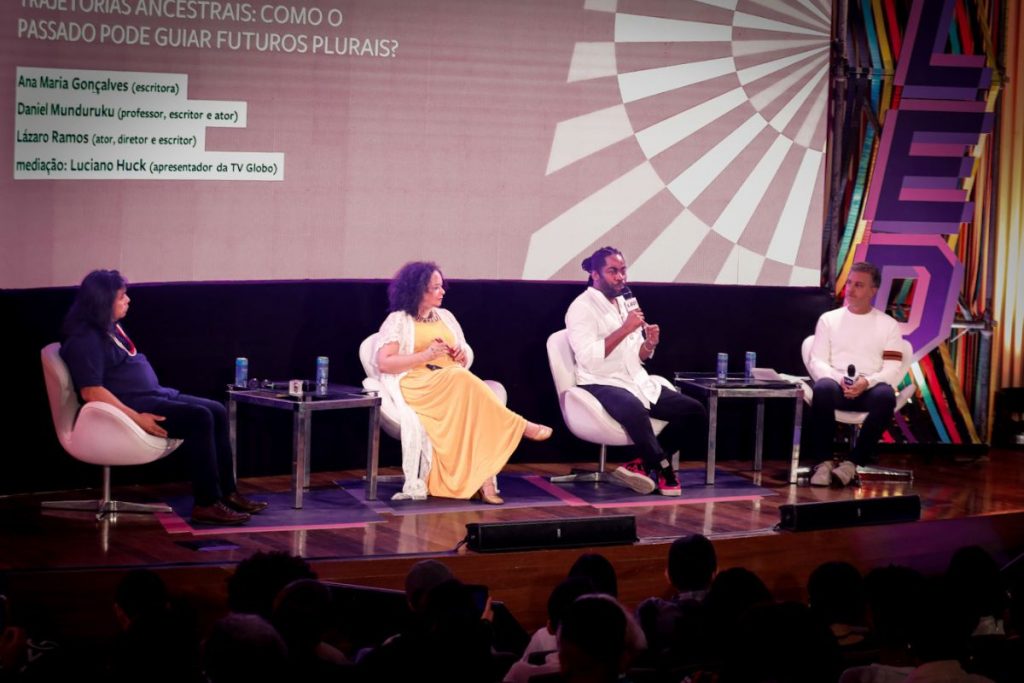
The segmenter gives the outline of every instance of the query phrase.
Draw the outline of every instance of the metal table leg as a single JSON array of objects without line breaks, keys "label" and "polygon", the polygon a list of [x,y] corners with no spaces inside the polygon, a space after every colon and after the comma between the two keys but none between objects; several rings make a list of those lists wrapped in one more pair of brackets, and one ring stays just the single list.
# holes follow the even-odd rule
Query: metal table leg
[{"label": "metal table leg", "polygon": [[309,413],[300,406],[293,414],[293,453],[292,484],[294,496],[293,508],[300,509],[304,506],[302,502],[304,488],[308,487],[310,451],[310,434],[311,422]]},{"label": "metal table leg", "polygon": [[367,500],[377,500],[377,494],[380,432],[379,427],[380,407],[379,403],[370,408],[369,415],[367,450],[367,489],[366,494]]},{"label": "metal table leg", "polygon": [[795,409],[793,435],[793,444],[789,482],[792,486],[798,484],[798,475],[800,452],[800,445],[802,425],[802,413],[804,404],[802,391],[798,390],[795,399]]},{"label": "metal table leg", "polygon": [[764,411],[765,407],[764,398],[757,398],[756,417],[755,447],[754,460],[754,471],[762,471],[763,455],[764,419]]},{"label": "metal table leg", "polygon": [[709,399],[709,408],[708,410],[709,418],[708,446],[706,472],[706,485],[714,485],[715,477],[716,455],[716,439],[717,427],[718,397],[715,392],[711,392]]},{"label": "metal table leg", "polygon": [[237,483],[237,403],[233,398],[229,398],[227,405],[228,415],[229,440],[232,462],[232,475]]}]

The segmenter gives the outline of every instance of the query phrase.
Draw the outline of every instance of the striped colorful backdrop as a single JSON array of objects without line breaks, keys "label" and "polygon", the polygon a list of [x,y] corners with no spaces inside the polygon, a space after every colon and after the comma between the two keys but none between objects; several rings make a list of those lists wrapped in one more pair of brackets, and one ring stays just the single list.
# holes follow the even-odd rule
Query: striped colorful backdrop
[{"label": "striped colorful backdrop", "polygon": [[[966,157],[973,158],[973,168],[960,180],[967,202],[973,202],[973,216],[960,223],[958,232],[943,237],[964,268],[958,305],[949,337],[917,359],[901,386],[913,381],[917,388],[914,400],[899,415],[884,440],[905,443],[977,444],[987,439],[991,393],[993,262],[998,226],[995,215],[997,151],[1000,140],[998,125],[993,133],[980,135],[978,144],[968,148]],[[850,265],[857,259],[858,247],[870,240],[871,224],[865,217],[872,177],[882,171],[879,148],[887,114],[899,105],[903,92],[895,77],[914,11],[943,12],[946,0],[850,0],[836,8],[837,61],[833,87],[832,150],[829,173],[832,199],[826,222],[824,269],[837,297],[841,299]],[[996,112],[1005,79],[1000,56],[1005,35],[1003,19],[1007,11],[1000,0],[950,0],[953,5],[945,52],[952,55],[980,55],[992,73],[990,84],[978,91],[986,112]],[[915,301],[916,279],[895,282],[888,296],[888,313],[906,321]]]}]

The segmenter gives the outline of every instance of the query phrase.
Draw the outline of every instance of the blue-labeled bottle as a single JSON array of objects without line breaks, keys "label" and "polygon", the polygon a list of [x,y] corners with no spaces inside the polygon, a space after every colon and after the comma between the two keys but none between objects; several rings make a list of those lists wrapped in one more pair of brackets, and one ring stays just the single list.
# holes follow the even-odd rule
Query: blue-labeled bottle
[{"label": "blue-labeled bottle", "polygon": [[234,384],[236,388],[246,388],[248,381],[248,359],[244,357],[237,357],[235,363],[235,379]]},{"label": "blue-labeled bottle", "polygon": [[328,357],[324,356],[318,356],[316,362],[316,391],[318,395],[323,396],[327,395],[329,363]]},{"label": "blue-labeled bottle", "polygon": [[716,380],[721,383],[726,382],[728,369],[728,354],[721,352],[717,354],[716,369]]}]

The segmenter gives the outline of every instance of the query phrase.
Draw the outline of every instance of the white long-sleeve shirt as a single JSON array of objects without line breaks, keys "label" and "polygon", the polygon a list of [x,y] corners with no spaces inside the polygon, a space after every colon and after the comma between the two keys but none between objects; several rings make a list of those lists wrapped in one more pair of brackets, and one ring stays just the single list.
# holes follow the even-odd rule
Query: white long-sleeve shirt
[{"label": "white long-sleeve shirt", "polygon": [[874,308],[864,314],[857,314],[844,307],[824,313],[820,317],[816,327],[809,371],[813,379],[830,378],[841,384],[849,365],[854,365],[857,375],[866,377],[869,389],[882,381],[896,388],[900,381],[902,337],[899,324],[895,319]]},{"label": "white long-sleeve shirt", "polygon": [[649,409],[651,403],[656,403],[661,394],[661,385],[648,375],[639,356],[643,338],[640,327],[626,337],[605,357],[605,339],[622,326],[627,316],[622,297],[618,297],[612,302],[598,290],[591,286],[576,298],[569,307],[565,317],[569,340],[576,362],[576,377],[578,385],[599,384],[614,386],[625,389],[635,396]]}]

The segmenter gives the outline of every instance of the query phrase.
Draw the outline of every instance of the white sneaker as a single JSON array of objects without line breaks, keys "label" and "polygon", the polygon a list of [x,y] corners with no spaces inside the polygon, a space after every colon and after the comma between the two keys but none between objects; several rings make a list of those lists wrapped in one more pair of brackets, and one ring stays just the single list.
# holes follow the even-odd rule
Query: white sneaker
[{"label": "white sneaker", "polygon": [[817,465],[810,480],[811,486],[820,486],[825,487],[831,485],[832,480],[833,460],[828,460]]},{"label": "white sneaker", "polygon": [[832,468],[832,476],[840,482],[842,486],[847,486],[852,483],[856,483],[857,475],[856,464],[847,460],[842,462],[838,465]]}]

